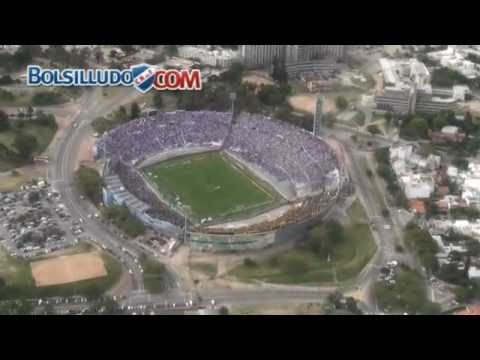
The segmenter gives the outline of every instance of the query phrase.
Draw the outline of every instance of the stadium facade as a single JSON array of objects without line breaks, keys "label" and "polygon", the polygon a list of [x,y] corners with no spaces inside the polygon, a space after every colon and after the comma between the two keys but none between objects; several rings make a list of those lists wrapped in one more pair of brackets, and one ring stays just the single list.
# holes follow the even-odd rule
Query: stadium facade
[{"label": "stadium facade", "polygon": [[[267,247],[288,237],[292,229],[302,228],[321,219],[344,194],[348,180],[339,156],[325,141],[302,129],[281,121],[264,116],[242,113],[232,122],[231,113],[207,111],[175,111],[137,119],[105,133],[95,144],[96,157],[105,159],[103,199],[106,205],[126,205],[131,213],[151,228],[163,235],[187,240],[193,250],[218,252],[256,250]],[[162,189],[156,188],[146,179],[144,171],[147,166],[175,158],[205,152],[219,152],[240,169],[244,169],[273,188],[282,200],[272,208],[264,209],[260,212],[242,213],[237,218],[197,219],[185,210],[189,204],[181,204],[178,198],[172,198],[164,195]]]},{"label": "stadium facade", "polygon": [[288,64],[311,62],[317,60],[329,60],[329,62],[340,60],[344,58],[346,53],[346,45],[242,45],[240,49],[240,55],[246,67],[263,67],[272,65],[273,59],[276,57],[279,61],[284,61]]}]

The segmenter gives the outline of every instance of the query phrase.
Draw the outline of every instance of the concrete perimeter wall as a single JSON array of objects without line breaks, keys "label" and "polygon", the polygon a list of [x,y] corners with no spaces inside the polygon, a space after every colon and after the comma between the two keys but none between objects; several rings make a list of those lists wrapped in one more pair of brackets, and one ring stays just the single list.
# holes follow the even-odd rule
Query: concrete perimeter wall
[{"label": "concrete perimeter wall", "polygon": [[159,162],[164,161],[178,157],[183,156],[191,155],[219,150],[221,146],[206,146],[200,147],[188,147],[169,151],[156,154],[149,158],[145,160],[136,167],[142,169],[149,166],[153,165]]}]

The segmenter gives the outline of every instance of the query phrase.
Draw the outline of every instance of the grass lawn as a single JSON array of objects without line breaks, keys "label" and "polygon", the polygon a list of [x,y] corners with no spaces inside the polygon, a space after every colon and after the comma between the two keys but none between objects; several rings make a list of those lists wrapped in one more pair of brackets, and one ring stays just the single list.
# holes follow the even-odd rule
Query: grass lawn
[{"label": "grass lawn", "polygon": [[101,253],[108,275],[100,278],[80,281],[74,283],[49,286],[38,288],[35,285],[31,270],[30,263],[27,261],[10,257],[2,250],[0,250],[0,277],[5,280],[6,286],[0,293],[0,299],[25,298],[47,297],[60,296],[83,295],[91,297],[98,297],[113,286],[120,278],[122,271],[121,264],[115,260],[112,256],[106,253]]},{"label": "grass lawn", "polygon": [[[34,124],[25,121],[25,126],[19,129],[15,128],[15,125],[12,125],[12,129],[4,132],[0,132],[0,142],[8,147],[15,152],[15,150],[12,145],[17,131],[34,136],[37,141],[37,147],[33,154],[37,155],[43,153],[51,142],[57,130],[57,126],[42,126]],[[0,160],[0,172],[11,170],[11,169],[25,165],[27,163],[20,161],[10,161]]]},{"label": "grass lawn", "polygon": [[224,217],[275,202],[275,196],[260,185],[242,171],[236,168],[219,153],[215,152],[179,158],[162,162],[144,170],[145,174],[157,188],[171,200],[178,196],[181,203],[190,207],[191,214],[198,219],[212,217]]},{"label": "grass lawn", "polygon": [[438,306],[431,303],[427,297],[427,291],[425,283],[419,274],[409,269],[401,269],[395,276],[396,283],[390,286],[383,282],[378,282],[375,286],[374,291],[380,309],[384,309],[390,312],[402,312],[426,314],[439,312]]},{"label": "grass lawn", "polygon": [[168,288],[168,274],[167,270],[164,265],[150,258],[148,258],[141,263],[144,269],[144,284],[147,291],[153,294],[157,294],[162,292]]},{"label": "grass lawn", "polygon": [[277,305],[273,304],[265,305],[237,305],[229,307],[229,314],[232,315],[321,315],[325,313],[323,304],[313,303],[315,304],[283,304]]},{"label": "grass lawn", "polygon": [[192,270],[202,273],[208,276],[215,276],[217,273],[218,269],[216,264],[206,263],[192,263],[191,266],[190,266]]},{"label": "grass lawn", "polygon": [[67,102],[70,98],[74,98],[79,96],[76,92],[65,89],[60,89],[59,91],[47,90],[41,87],[28,89],[22,88],[15,88],[15,86],[5,86],[0,88],[5,91],[7,91],[14,95],[14,100],[7,100],[0,96],[0,106],[13,106],[22,107],[35,106],[33,107],[40,106],[32,103],[32,99],[35,94],[40,92],[44,93],[48,93],[52,92],[59,93],[62,95],[58,100],[57,104],[61,104]]},{"label": "grass lawn", "polygon": [[313,251],[307,246],[298,246],[281,254],[254,264],[241,265],[233,269],[229,274],[234,276],[243,281],[259,280],[274,283],[315,285],[346,281],[355,277],[366,265],[376,251],[376,246],[369,228],[364,210],[360,203],[356,201],[349,210],[350,223],[343,228],[344,236],[341,241],[336,242],[328,237],[326,225],[321,225],[315,228],[310,232],[308,242],[312,240],[319,241],[320,247],[317,251]]}]

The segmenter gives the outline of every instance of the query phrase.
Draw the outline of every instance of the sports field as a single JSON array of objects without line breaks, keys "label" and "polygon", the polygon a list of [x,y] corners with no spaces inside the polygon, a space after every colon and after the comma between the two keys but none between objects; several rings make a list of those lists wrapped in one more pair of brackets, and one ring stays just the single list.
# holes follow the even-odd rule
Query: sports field
[{"label": "sports field", "polygon": [[197,219],[226,217],[276,202],[276,196],[273,190],[267,189],[255,179],[232,164],[219,153],[214,152],[173,159],[152,166],[144,170],[145,174],[162,194],[167,196],[170,200],[174,199],[189,208],[189,214]]},{"label": "sports field", "polygon": [[84,280],[106,276],[107,272],[102,259],[98,252],[91,252],[65,256],[61,256],[44,260],[36,261],[31,263],[32,273],[37,287],[70,283]]}]

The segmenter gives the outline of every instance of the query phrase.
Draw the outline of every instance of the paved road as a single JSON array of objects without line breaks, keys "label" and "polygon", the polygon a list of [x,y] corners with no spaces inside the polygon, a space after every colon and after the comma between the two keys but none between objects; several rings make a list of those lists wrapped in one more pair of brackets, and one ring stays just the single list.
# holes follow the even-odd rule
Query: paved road
[{"label": "paved road", "polygon": [[103,101],[100,89],[88,89],[80,101],[81,109],[79,113],[73,114],[71,123],[79,123],[78,127],[71,127],[67,129],[64,137],[59,140],[51,151],[54,155],[48,170],[48,179],[61,195],[61,199],[74,219],[83,218],[85,222],[83,225],[87,233],[104,246],[130,270],[134,288],[140,291],[144,290],[142,273],[132,257],[123,251],[121,247],[130,248],[125,244],[121,244],[118,238],[113,234],[95,218],[89,219],[88,215],[98,211],[89,203],[81,200],[73,185],[73,176],[81,143],[90,131],[89,124],[96,117],[107,114],[122,104],[135,97],[137,93],[133,91],[114,98],[107,101]]}]

